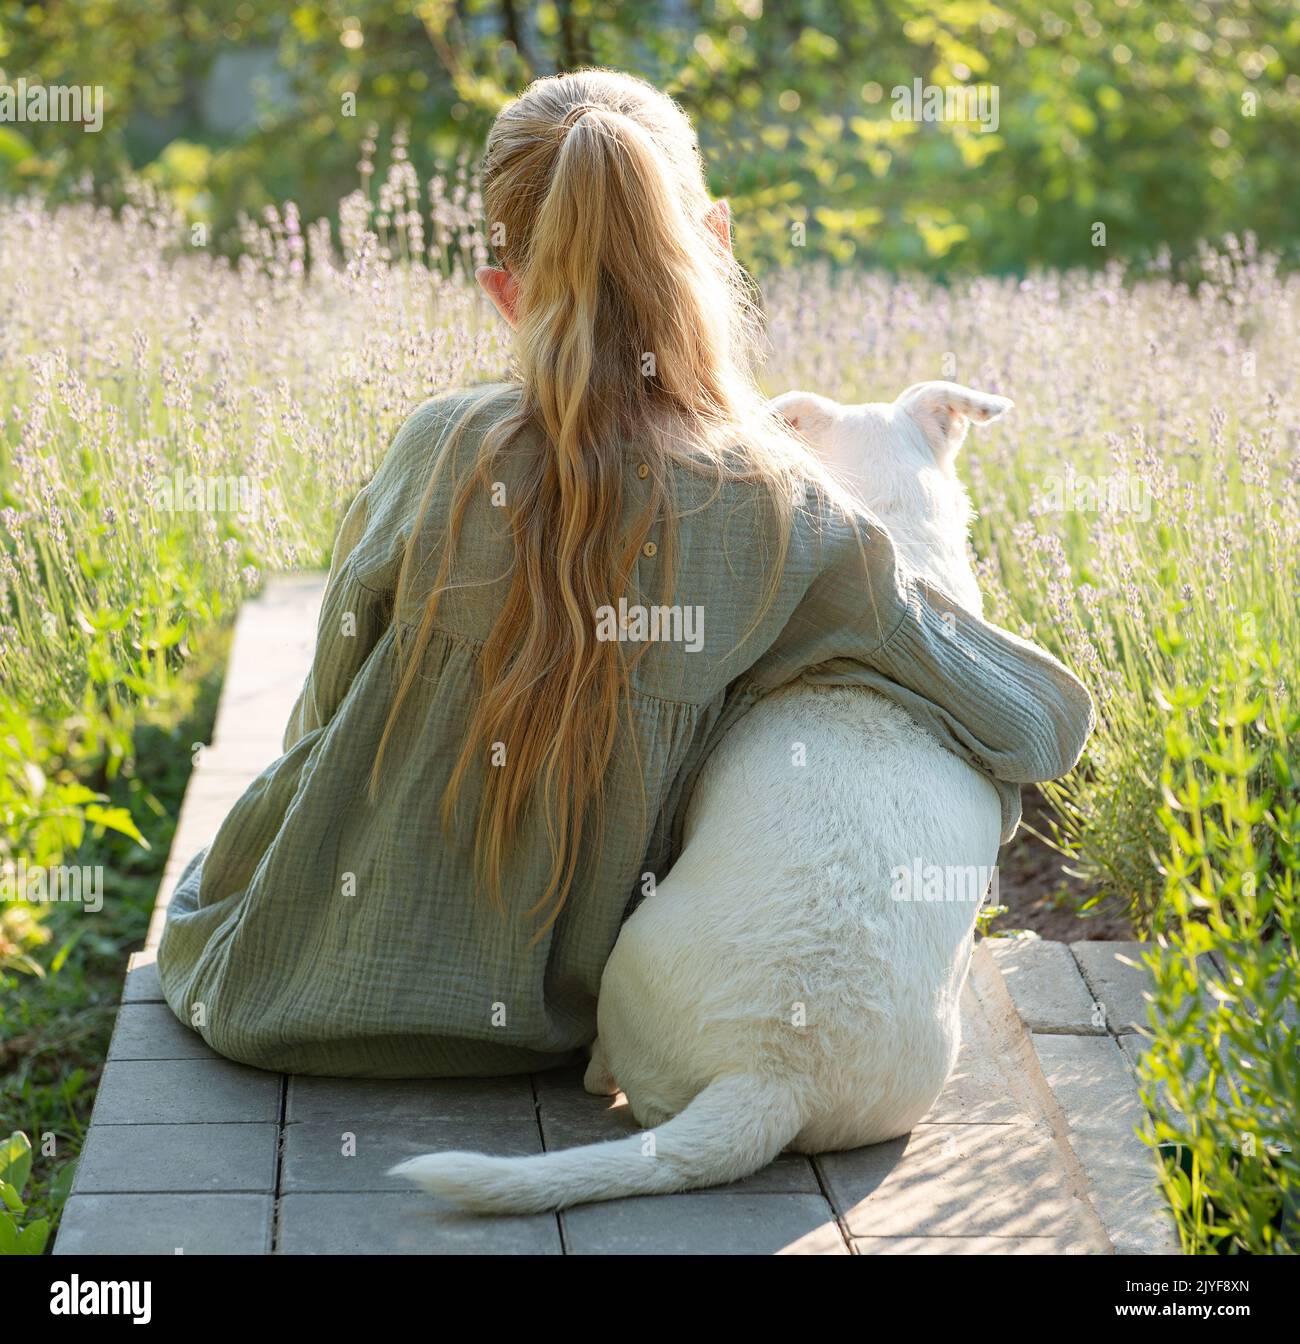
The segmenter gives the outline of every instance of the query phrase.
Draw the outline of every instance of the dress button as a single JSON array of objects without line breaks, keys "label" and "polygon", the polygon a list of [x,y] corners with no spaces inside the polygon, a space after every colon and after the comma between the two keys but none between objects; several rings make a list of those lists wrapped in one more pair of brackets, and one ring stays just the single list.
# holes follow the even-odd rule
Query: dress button
[{"label": "dress button", "polygon": [[642,548],[643,555],[650,559],[655,556],[657,552],[657,546],[655,542],[651,541],[647,541]]},{"label": "dress button", "polygon": [[645,463],[640,463],[637,468],[637,474],[640,479],[646,479],[649,474],[649,466]]}]

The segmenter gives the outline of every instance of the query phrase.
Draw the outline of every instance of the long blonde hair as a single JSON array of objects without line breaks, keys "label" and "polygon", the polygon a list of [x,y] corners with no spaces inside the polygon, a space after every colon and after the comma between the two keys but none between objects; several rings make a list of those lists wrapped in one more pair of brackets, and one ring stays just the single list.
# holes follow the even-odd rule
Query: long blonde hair
[{"label": "long blonde hair", "polygon": [[[547,449],[529,460],[520,497],[509,511],[514,553],[508,596],[481,654],[481,692],[441,805],[448,834],[467,774],[498,742],[506,745],[506,764],[487,770],[474,837],[476,878],[498,908],[513,840],[534,801],[544,807],[552,865],[547,889],[525,916],[547,912],[537,937],[555,920],[574,882],[582,841],[603,823],[602,783],[617,746],[637,654],[596,634],[596,612],[626,596],[638,552],[657,523],[665,595],[673,590],[675,498],[672,468],[685,462],[722,484],[740,478],[757,481],[771,499],[778,544],[769,587],[754,626],[779,586],[794,510],[819,472],[807,451],[767,406],[749,368],[762,331],[752,283],[710,230],[702,161],[690,123],[672,99],[639,79],[603,69],[539,78],[499,114],[488,138],[481,176],[486,223],[496,256],[518,281],[513,385],[489,409],[474,469],[455,491],[436,578],[413,639],[397,624],[400,679],[371,777],[372,796],[380,781],[380,764],[430,639],[466,508],[476,490],[490,487],[496,458],[528,428],[539,430]],[[625,529],[627,444],[648,468],[646,505]],[[431,481],[405,553],[398,592],[413,582],[421,525],[435,489]],[[452,434],[484,409],[477,399]]]}]

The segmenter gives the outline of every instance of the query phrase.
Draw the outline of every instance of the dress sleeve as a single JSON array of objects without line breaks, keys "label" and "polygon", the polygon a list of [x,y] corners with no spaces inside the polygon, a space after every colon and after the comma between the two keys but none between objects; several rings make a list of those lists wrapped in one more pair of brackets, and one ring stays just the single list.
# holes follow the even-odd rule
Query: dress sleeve
[{"label": "dress sleeve", "polygon": [[822,684],[863,685],[892,698],[944,744],[1004,786],[1051,780],[1068,772],[1076,764],[1095,722],[1091,697],[1077,678],[1046,651],[967,612],[946,594],[914,572],[898,554],[886,529],[873,518],[862,516],[860,545],[849,522],[825,523],[812,580],[781,634],[749,674],[766,691],[801,676]]},{"label": "dress sleeve", "polygon": [[329,722],[342,702],[352,682],[388,625],[388,597],[361,582],[352,559],[367,527],[369,508],[368,494],[370,486],[360,492],[345,515],[336,542],[320,613],[312,666],[290,716],[282,742],[285,753],[292,749],[305,735]]}]

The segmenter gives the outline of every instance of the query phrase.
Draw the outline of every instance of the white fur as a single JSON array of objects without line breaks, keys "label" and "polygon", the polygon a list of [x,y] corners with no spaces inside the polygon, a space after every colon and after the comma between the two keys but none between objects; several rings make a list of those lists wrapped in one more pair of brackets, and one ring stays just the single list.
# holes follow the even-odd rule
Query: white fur
[{"label": "white fur", "polygon": [[[522,1159],[449,1152],[414,1158],[393,1170],[469,1209],[500,1212],[552,1209],[595,1200],[721,1184],[755,1172],[788,1147],[813,1153],[879,1142],[907,1133],[933,1105],[954,1063],[959,1043],[959,998],[968,967],[977,902],[892,899],[895,870],[921,864],[992,869],[999,844],[1000,808],[991,782],[924,733],[894,704],[867,690],[795,684],[761,700],[716,747],[695,785],[677,865],[625,923],[603,975],[587,1090],[603,1094],[622,1089],[645,1135]],[[969,421],[994,419],[1012,403],[946,382],[911,387],[895,403],[846,406],[801,391],[784,395],[775,404],[883,523],[911,565],[973,612],[981,599],[967,560],[968,502],[952,466]],[[803,744],[805,765],[794,765],[796,744]]]}]

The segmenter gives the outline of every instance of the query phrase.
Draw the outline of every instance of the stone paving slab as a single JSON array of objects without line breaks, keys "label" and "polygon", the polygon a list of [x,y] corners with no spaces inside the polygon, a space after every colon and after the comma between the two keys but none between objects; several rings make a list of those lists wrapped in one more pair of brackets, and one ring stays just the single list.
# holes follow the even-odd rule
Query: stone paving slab
[{"label": "stone paving slab", "polygon": [[156,951],[150,950],[130,954],[122,998],[124,1003],[164,1002],[156,966]]},{"label": "stone paving slab", "polygon": [[1112,1032],[1123,1034],[1149,1028],[1149,1004],[1146,996],[1149,977],[1141,962],[1147,946],[1138,942],[1081,941],[1068,945],[1095,1000],[1103,1008],[1107,1026]]},{"label": "stone paving slab", "polygon": [[1105,1025],[1096,1025],[1093,998],[1066,944],[1032,938],[993,938],[984,942],[997,965],[1021,1019],[1030,1032],[1105,1035]]},{"label": "stone paving slab", "polygon": [[1094,1254],[1097,1250],[1085,1240],[1053,1237],[859,1237],[852,1240],[851,1245],[855,1254],[918,1255],[1051,1255]]},{"label": "stone paving slab", "polygon": [[276,1169],[280,1130],[272,1123],[190,1124],[98,1124],[91,1125],[77,1169],[77,1191],[88,1194],[133,1193],[273,1193],[276,1188]]},{"label": "stone paving slab", "polygon": [[412,1192],[411,1182],[386,1174],[398,1162],[430,1152],[464,1149],[505,1156],[525,1156],[543,1151],[535,1122],[522,1125],[511,1116],[500,1116],[490,1111],[477,1117],[463,1116],[452,1125],[435,1118],[417,1122],[376,1119],[346,1130],[340,1123],[312,1122],[285,1127],[281,1189],[287,1192]]},{"label": "stone paving slab", "polygon": [[459,1254],[560,1254],[563,1250],[555,1215],[482,1218],[440,1212],[432,1202],[416,1193],[316,1194],[291,1192],[280,1199],[277,1250],[283,1254],[397,1254],[422,1255]]},{"label": "stone paving slab", "polygon": [[[157,906],[164,909],[168,904],[180,873],[195,854],[208,845],[233,806],[242,797],[254,775],[208,775],[203,771],[199,789],[193,786],[193,775],[172,841],[172,848],[160,887]],[[148,945],[156,947],[157,935]]]},{"label": "stone paving slab", "polygon": [[816,1160],[836,1210],[850,1236],[1087,1237],[1092,1227],[1088,1209],[1070,1190],[1064,1166],[1051,1137],[1031,1127],[983,1125],[919,1125],[908,1137],[848,1152],[820,1155]]},{"label": "stone paving slab", "polygon": [[1033,1045],[1047,1083],[1065,1114],[1070,1130],[1102,1135],[1127,1143],[1135,1153],[1146,1151],[1133,1130],[1143,1119],[1143,1110],[1132,1079],[1132,1073],[1119,1043],[1112,1037],[1046,1035],[1034,1035]]},{"label": "stone paving slab", "polygon": [[1077,1037],[1038,1034],[1032,1038],[1047,1084],[1060,1106],[1066,1122],[1066,1139],[1088,1177],[1090,1196],[1117,1254],[1177,1253],[1179,1246],[1164,1197],[1159,1190],[1155,1156],[1137,1132],[1147,1121],[1126,1054],[1114,1037]]},{"label": "stone paving slab", "polygon": [[246,735],[222,739],[202,748],[199,760],[206,776],[218,777],[223,781],[238,781],[245,784],[256,776],[270,763],[267,758],[268,743],[259,737]]},{"label": "stone paving slab", "polygon": [[[195,1253],[542,1254],[744,1253],[825,1254],[999,1254],[1103,1252],[1140,1240],[1146,1206],[1125,1204],[1114,1182],[1136,1179],[1136,1167],[1114,1158],[1112,1130],[1093,1131],[1085,1109],[1101,1097],[1084,1081],[1091,1047],[1113,1050],[1125,1070],[1136,1035],[1108,1035],[1132,1016],[1130,985],[1112,976],[1105,947],[1078,960],[1064,945],[999,941],[978,947],[962,1003],[964,1041],[952,1077],[924,1122],[905,1140],[817,1158],[785,1153],[765,1171],[725,1188],[586,1206],[557,1215],[481,1219],[456,1213],[385,1173],[406,1155],[455,1147],[520,1155],[637,1132],[623,1099],[588,1097],[577,1068],[517,1078],[384,1081],[283,1077],[223,1061],[170,1015],[160,993],[153,952],[178,875],[257,774],[278,756],[284,724],[309,666],[321,589],[318,577],[277,580],[240,614],[212,745],[201,753],[186,798],[146,950],[130,958],[119,1021],[57,1248],[59,1253],[130,1250]],[[1117,1094],[1108,1120],[1128,1120],[1132,1110]],[[1108,1008],[1104,1025],[1095,1025],[1094,992]]]},{"label": "stone paving slab", "polygon": [[677,1195],[620,1200],[570,1209],[562,1215],[568,1254],[579,1255],[659,1254],[692,1255],[848,1254],[848,1249],[835,1222],[833,1212],[822,1195],[743,1192],[731,1189],[692,1191]]},{"label": "stone paving slab", "polygon": [[283,731],[310,664],[324,582],[318,575],[281,576],[268,583],[258,599],[241,607],[222,692],[215,733],[215,745],[222,749],[240,739],[251,739],[265,749],[260,762],[251,757],[253,775],[278,755]]},{"label": "stone paving slab", "polygon": [[483,1079],[409,1079],[389,1080],[345,1079],[297,1076],[289,1078],[286,1124],[310,1121],[337,1121],[352,1123],[373,1119],[394,1123],[438,1118],[471,1120],[490,1110],[498,1117],[511,1115],[521,1120],[526,1117],[536,1135],[535,1107],[532,1084],[526,1074],[510,1077]]},{"label": "stone paving slab", "polygon": [[109,1060],[220,1059],[196,1032],[189,1029],[178,1020],[165,1002],[126,1002],[119,1011],[108,1054]]},{"label": "stone paving slab", "polygon": [[[1127,1034],[1118,1039],[1136,1078],[1138,1066],[1143,1056],[1152,1044],[1150,1038],[1135,1034]],[[1229,1108],[1233,1103],[1232,1096],[1232,1086],[1225,1071],[1220,1073],[1215,1090],[1218,1101]],[[1197,1079],[1204,1076],[1208,1068],[1205,1058],[1201,1056],[1192,1059],[1189,1070],[1190,1078]],[[1162,1092],[1165,1084],[1160,1084]]]},{"label": "stone paving slab", "polygon": [[962,997],[962,1040],[956,1064],[940,1096],[922,1123],[1028,1124],[1031,1120],[1030,1110],[1008,1074],[1008,1063],[997,1046],[988,1020],[979,1003],[972,984],[968,981]]},{"label": "stone paving slab", "polygon": [[1108,1137],[1084,1133],[1071,1135],[1070,1142],[1088,1178],[1089,1197],[1100,1218],[1116,1255],[1162,1255],[1180,1253],[1180,1242],[1167,1202],[1160,1188],[1154,1156],[1150,1149],[1138,1155]]},{"label": "stone paving slab", "polygon": [[231,1194],[125,1194],[101,1195],[73,1193],[66,1204],[54,1254],[266,1254],[271,1248],[273,1201],[271,1195]]},{"label": "stone paving slab", "polygon": [[281,1083],[280,1076],[216,1058],[199,1060],[110,1060],[101,1079],[92,1118],[92,1124],[207,1124],[245,1122],[276,1122],[279,1114]]},{"label": "stone paving slab", "polygon": [[1116,1254],[1177,1253],[1179,1246],[1172,1218],[1158,1184],[1157,1157],[1137,1132],[1148,1123],[1133,1070],[1136,1031],[1146,1025],[1149,973],[1141,963],[1143,945],[1136,943],[1079,942],[1068,946],[1034,939],[991,940],[984,944],[1004,978],[1005,988],[1023,1025],[1027,1027],[1048,1114],[1085,1183],[1088,1198]]}]

